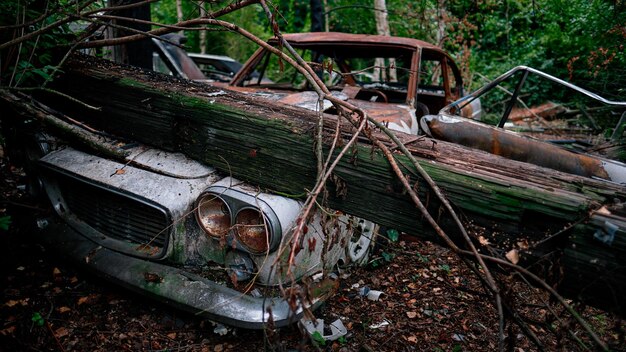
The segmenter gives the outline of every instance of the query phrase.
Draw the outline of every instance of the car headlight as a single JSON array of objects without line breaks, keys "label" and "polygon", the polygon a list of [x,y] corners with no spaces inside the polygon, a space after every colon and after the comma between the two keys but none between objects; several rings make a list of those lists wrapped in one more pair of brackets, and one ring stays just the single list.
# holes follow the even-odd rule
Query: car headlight
[{"label": "car headlight", "polygon": [[281,222],[290,223],[298,214],[301,207],[299,202],[286,198],[252,191],[249,187],[243,186],[229,178],[225,178],[210,186],[200,195],[196,201],[195,213],[198,226],[204,230],[211,238],[219,240],[225,249],[239,250],[254,255],[264,255],[277,249],[283,235]]},{"label": "car headlight", "polygon": [[243,208],[236,214],[234,227],[236,239],[245,249],[254,254],[260,254],[265,253],[270,249],[270,245],[272,242],[272,233],[270,223],[261,211],[255,208]]},{"label": "car headlight", "polygon": [[220,238],[226,236],[231,227],[231,213],[227,204],[223,199],[216,195],[208,193],[205,193],[198,198],[196,209],[196,215],[197,221],[201,228],[209,235],[213,237]]}]

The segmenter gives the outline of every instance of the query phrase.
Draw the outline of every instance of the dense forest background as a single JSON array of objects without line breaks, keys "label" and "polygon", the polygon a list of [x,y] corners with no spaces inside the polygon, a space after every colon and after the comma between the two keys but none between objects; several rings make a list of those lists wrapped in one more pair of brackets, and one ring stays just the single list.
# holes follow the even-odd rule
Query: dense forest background
[{"label": "dense forest background", "polygon": [[[324,6],[325,30],[376,34],[375,11],[386,12],[391,35],[410,37],[429,41],[446,49],[462,68],[467,88],[474,89],[516,65],[532,66],[599,93],[609,99],[626,100],[626,0],[386,0],[386,9],[375,8],[382,2],[374,0],[275,0],[271,4],[278,13],[280,30],[284,32],[309,31],[311,26],[311,5],[316,2]],[[0,86],[31,86],[49,79],[57,70],[59,58],[51,54],[61,47],[62,56],[80,40],[80,29],[107,24],[104,18],[95,19],[93,8],[111,6],[111,0],[54,0],[0,1]],[[185,30],[189,51],[228,55],[244,62],[256,48],[255,44],[234,33],[211,31]],[[237,2],[230,0],[195,1],[189,0],[150,0],[151,18],[154,23],[171,24],[201,16]],[[264,39],[272,36],[272,29],[261,6],[252,5],[219,18],[233,23]],[[35,33],[28,39],[12,46],[12,39]],[[86,16],[80,9],[89,9],[92,16]]]},{"label": "dense forest background", "polygon": [[[597,92],[611,99],[626,99],[626,1],[616,0],[386,0],[387,12],[391,35],[410,37],[429,41],[446,49],[463,69],[467,85],[473,90],[484,84],[487,78],[493,78],[517,65],[526,65],[537,68]],[[375,0],[325,0],[325,11],[328,31],[376,34]],[[281,13],[280,23],[282,32],[296,32],[309,31],[310,25],[310,0],[278,0],[273,3]],[[220,32],[208,32],[205,51],[209,53],[226,54],[243,62],[256,48],[254,44],[233,34]],[[229,15],[225,19],[245,28],[264,39],[273,35],[261,8],[253,6]],[[175,23],[177,14],[175,0],[162,0],[152,5],[152,19],[166,23]],[[198,17],[200,9],[194,1],[182,1],[183,18]],[[201,51],[198,31],[185,32],[191,51]],[[227,1],[206,4],[208,9],[222,7]]]}]

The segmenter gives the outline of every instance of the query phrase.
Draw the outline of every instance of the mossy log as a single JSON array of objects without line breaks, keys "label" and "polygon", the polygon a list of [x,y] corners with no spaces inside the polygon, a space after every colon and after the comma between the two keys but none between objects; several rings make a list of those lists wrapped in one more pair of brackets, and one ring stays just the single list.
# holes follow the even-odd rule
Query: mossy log
[{"label": "mossy log", "polygon": [[[167,150],[181,151],[193,158],[214,166],[225,173],[279,194],[303,197],[313,188],[317,172],[314,148],[317,117],[315,113],[276,104],[237,93],[130,68],[119,67],[109,63],[82,58],[74,59],[53,88],[92,105],[102,107],[101,111],[93,111],[56,97],[42,95],[38,97],[57,110],[89,125],[123,137]],[[579,251],[586,241],[597,244],[593,237],[599,225],[585,220],[593,210],[617,200],[626,201],[626,187],[601,181],[568,174],[504,158],[452,144],[415,136],[399,135],[413,155],[441,188],[467,225],[487,238],[497,248],[508,251],[523,243],[534,244],[572,223],[582,220],[585,230],[575,234],[585,239],[572,251]],[[383,155],[363,138],[335,168],[333,181],[329,181],[326,204],[331,207],[425,239],[437,239],[404,191]],[[457,233],[448,216],[405,156],[397,152],[396,157],[434,216],[453,237]],[[334,134],[337,116],[324,115],[324,142],[327,151]],[[614,241],[610,250],[623,251],[626,247],[625,240]],[[353,128],[343,121],[342,127],[343,141],[353,132]],[[375,131],[376,136],[393,148],[390,139]],[[626,285],[612,281],[612,285]]]}]

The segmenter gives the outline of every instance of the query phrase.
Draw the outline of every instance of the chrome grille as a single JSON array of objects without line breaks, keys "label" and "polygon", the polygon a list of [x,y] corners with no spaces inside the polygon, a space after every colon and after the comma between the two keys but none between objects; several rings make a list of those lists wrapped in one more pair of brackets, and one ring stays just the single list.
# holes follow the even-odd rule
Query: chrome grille
[{"label": "chrome grille", "polygon": [[162,249],[166,246],[169,232],[170,219],[164,210],[135,198],[68,176],[61,176],[57,178],[58,185],[69,212],[105,236],[117,240],[140,245],[146,245],[152,248],[156,247]]}]

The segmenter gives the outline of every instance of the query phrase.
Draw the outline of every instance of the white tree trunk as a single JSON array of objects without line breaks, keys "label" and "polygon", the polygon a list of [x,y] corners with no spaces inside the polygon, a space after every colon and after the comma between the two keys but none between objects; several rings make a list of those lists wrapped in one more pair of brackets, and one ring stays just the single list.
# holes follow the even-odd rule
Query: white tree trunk
[{"label": "white tree trunk", "polygon": [[[199,39],[200,53],[205,54],[207,50],[207,31],[205,30],[201,30],[199,34]],[[207,14],[206,3],[203,1],[199,3],[200,7],[200,16],[203,17],[207,16]]]},{"label": "white tree trunk", "polygon": [[446,8],[445,0],[438,0],[437,3],[438,3],[437,7],[438,19],[437,23],[438,23],[436,35],[436,41],[437,45],[441,47],[445,38],[446,34],[446,24],[445,20]]},{"label": "white tree trunk", "polygon": [[[177,20],[178,22],[182,22],[184,17],[183,15],[182,0],[176,0],[176,4]],[[182,29],[181,31],[178,32],[182,35],[183,33]]]},{"label": "white tree trunk", "polygon": [[[392,82],[397,82],[397,76],[395,68],[395,59],[389,59],[388,66],[386,64],[384,58],[376,58],[375,60],[374,81],[381,81],[379,80],[387,81],[387,79]],[[390,36],[390,32],[387,15],[386,0],[374,0],[374,10],[377,34],[381,35]],[[388,71],[389,77],[386,76]],[[387,71],[387,67],[390,69]]]},{"label": "white tree trunk", "polygon": [[329,9],[327,0],[323,0],[324,14],[324,26],[325,32],[329,32],[329,15],[328,13]]}]

